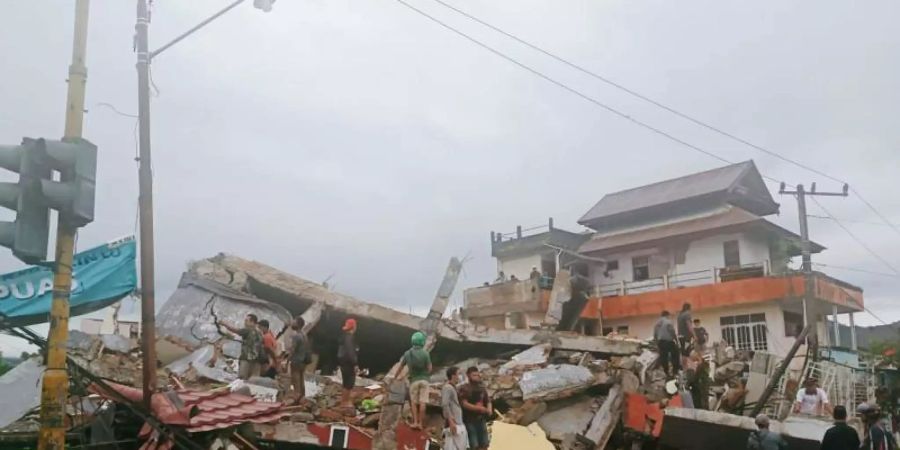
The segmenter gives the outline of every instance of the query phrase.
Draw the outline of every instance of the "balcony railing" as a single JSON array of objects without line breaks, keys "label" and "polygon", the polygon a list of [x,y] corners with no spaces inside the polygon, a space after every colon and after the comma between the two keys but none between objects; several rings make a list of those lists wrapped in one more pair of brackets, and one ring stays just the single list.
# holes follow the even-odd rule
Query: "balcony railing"
[{"label": "balcony railing", "polygon": [[702,270],[670,274],[638,281],[622,281],[614,283],[599,284],[594,287],[593,295],[597,297],[619,296],[671,289],[730,281],[742,279],[764,277],[770,274],[769,260],[763,262],[746,264],[740,266],[722,267],[714,267]]}]

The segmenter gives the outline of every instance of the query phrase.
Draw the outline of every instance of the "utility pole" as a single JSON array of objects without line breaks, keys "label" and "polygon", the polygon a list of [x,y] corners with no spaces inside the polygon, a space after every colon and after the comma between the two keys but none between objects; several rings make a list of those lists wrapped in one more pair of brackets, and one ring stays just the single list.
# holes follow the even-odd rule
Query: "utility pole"
[{"label": "utility pole", "polygon": [[139,200],[140,222],[141,308],[141,324],[143,399],[146,406],[150,407],[150,399],[156,387],[156,369],[157,363],[155,341],[155,281],[154,258],[153,204],[150,134],[150,57],[148,37],[149,15],[147,0],[138,0],[136,29],[138,89],[139,143]]},{"label": "utility pole", "polygon": [[[47,352],[47,366],[42,383],[39,439],[38,450],[61,450],[65,448],[65,416],[68,397],[68,378],[66,368],[66,346],[68,334],[69,298],[71,293],[74,240],[77,227],[60,211],[58,218],[55,258],[55,269]],[[64,139],[78,139],[82,138],[85,91],[87,74],[86,63],[86,52],[89,10],[89,0],[76,0],[72,61],[69,70]],[[60,181],[67,181],[73,174],[62,172]]]},{"label": "utility pole", "polygon": [[[160,54],[241,4],[246,0],[235,0],[211,16],[154,51],[149,50],[149,29],[150,17],[147,0],[138,0],[135,29],[138,81],[139,167],[140,254],[141,274],[141,333],[143,389],[143,401],[149,409],[151,396],[156,389],[155,306],[155,273],[153,203],[153,189],[150,132],[150,65],[152,60]],[[254,7],[265,12],[270,11],[275,0],[254,0]]]},{"label": "utility pole", "polygon": [[[802,270],[804,277],[804,294],[802,299],[803,321],[804,328],[812,324],[809,335],[816,349],[819,343],[818,334],[818,315],[813,307],[815,299],[815,284],[813,276],[811,257],[811,247],[809,238],[808,221],[806,202],[806,196],[838,196],[847,197],[849,190],[849,186],[845,184],[841,193],[829,192],[816,192],[816,183],[812,183],[810,191],[806,191],[802,184],[798,184],[793,191],[786,190],[786,184],[782,181],[779,193],[785,195],[793,195],[797,197],[800,229],[802,264]],[[814,358],[818,356],[814,353]]]}]

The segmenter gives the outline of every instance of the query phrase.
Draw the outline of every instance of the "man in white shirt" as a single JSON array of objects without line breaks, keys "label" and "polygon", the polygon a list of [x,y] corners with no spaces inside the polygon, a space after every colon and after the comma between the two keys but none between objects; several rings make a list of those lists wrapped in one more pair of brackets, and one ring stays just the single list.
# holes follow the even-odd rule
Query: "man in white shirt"
[{"label": "man in white shirt", "polygon": [[798,391],[794,407],[794,412],[808,415],[819,416],[831,414],[832,408],[827,395],[826,391],[817,386],[817,380],[814,378],[805,379],[804,388]]}]

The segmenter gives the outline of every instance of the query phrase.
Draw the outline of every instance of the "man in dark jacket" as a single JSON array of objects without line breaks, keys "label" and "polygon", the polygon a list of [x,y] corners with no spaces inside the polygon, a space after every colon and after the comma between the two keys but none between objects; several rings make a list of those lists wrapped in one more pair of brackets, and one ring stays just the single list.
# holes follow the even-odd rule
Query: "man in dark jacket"
[{"label": "man in dark jacket", "polygon": [[354,335],[357,329],[357,324],[355,319],[350,318],[346,320],[342,330],[343,332],[338,351],[338,361],[342,376],[342,385],[343,389],[341,402],[341,406],[345,408],[352,408],[351,396],[351,392],[355,385],[355,381],[358,368],[357,350]]},{"label": "man in dark jacket", "polygon": [[834,426],[827,430],[822,441],[820,450],[858,450],[861,446],[857,431],[846,424],[847,412],[845,407],[841,405],[836,405],[833,410]]},{"label": "man in dark jacket", "polygon": [[[677,375],[681,368],[680,357],[677,347],[675,329],[670,319],[670,313],[664,310],[654,326],[654,333],[653,337],[659,350],[660,359],[662,367],[668,376],[672,376]],[[670,365],[673,367],[670,374]]]}]

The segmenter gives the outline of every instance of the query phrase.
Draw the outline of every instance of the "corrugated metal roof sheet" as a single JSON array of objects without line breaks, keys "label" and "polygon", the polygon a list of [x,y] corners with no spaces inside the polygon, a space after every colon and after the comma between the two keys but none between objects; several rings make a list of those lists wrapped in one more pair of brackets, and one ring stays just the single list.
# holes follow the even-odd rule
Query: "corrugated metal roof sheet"
[{"label": "corrugated metal roof sheet", "polygon": [[745,161],[740,163],[643,186],[613,193],[606,195],[577,221],[582,224],[601,218],[681,200],[728,190],[733,185],[749,170],[756,168],[752,161]]}]

